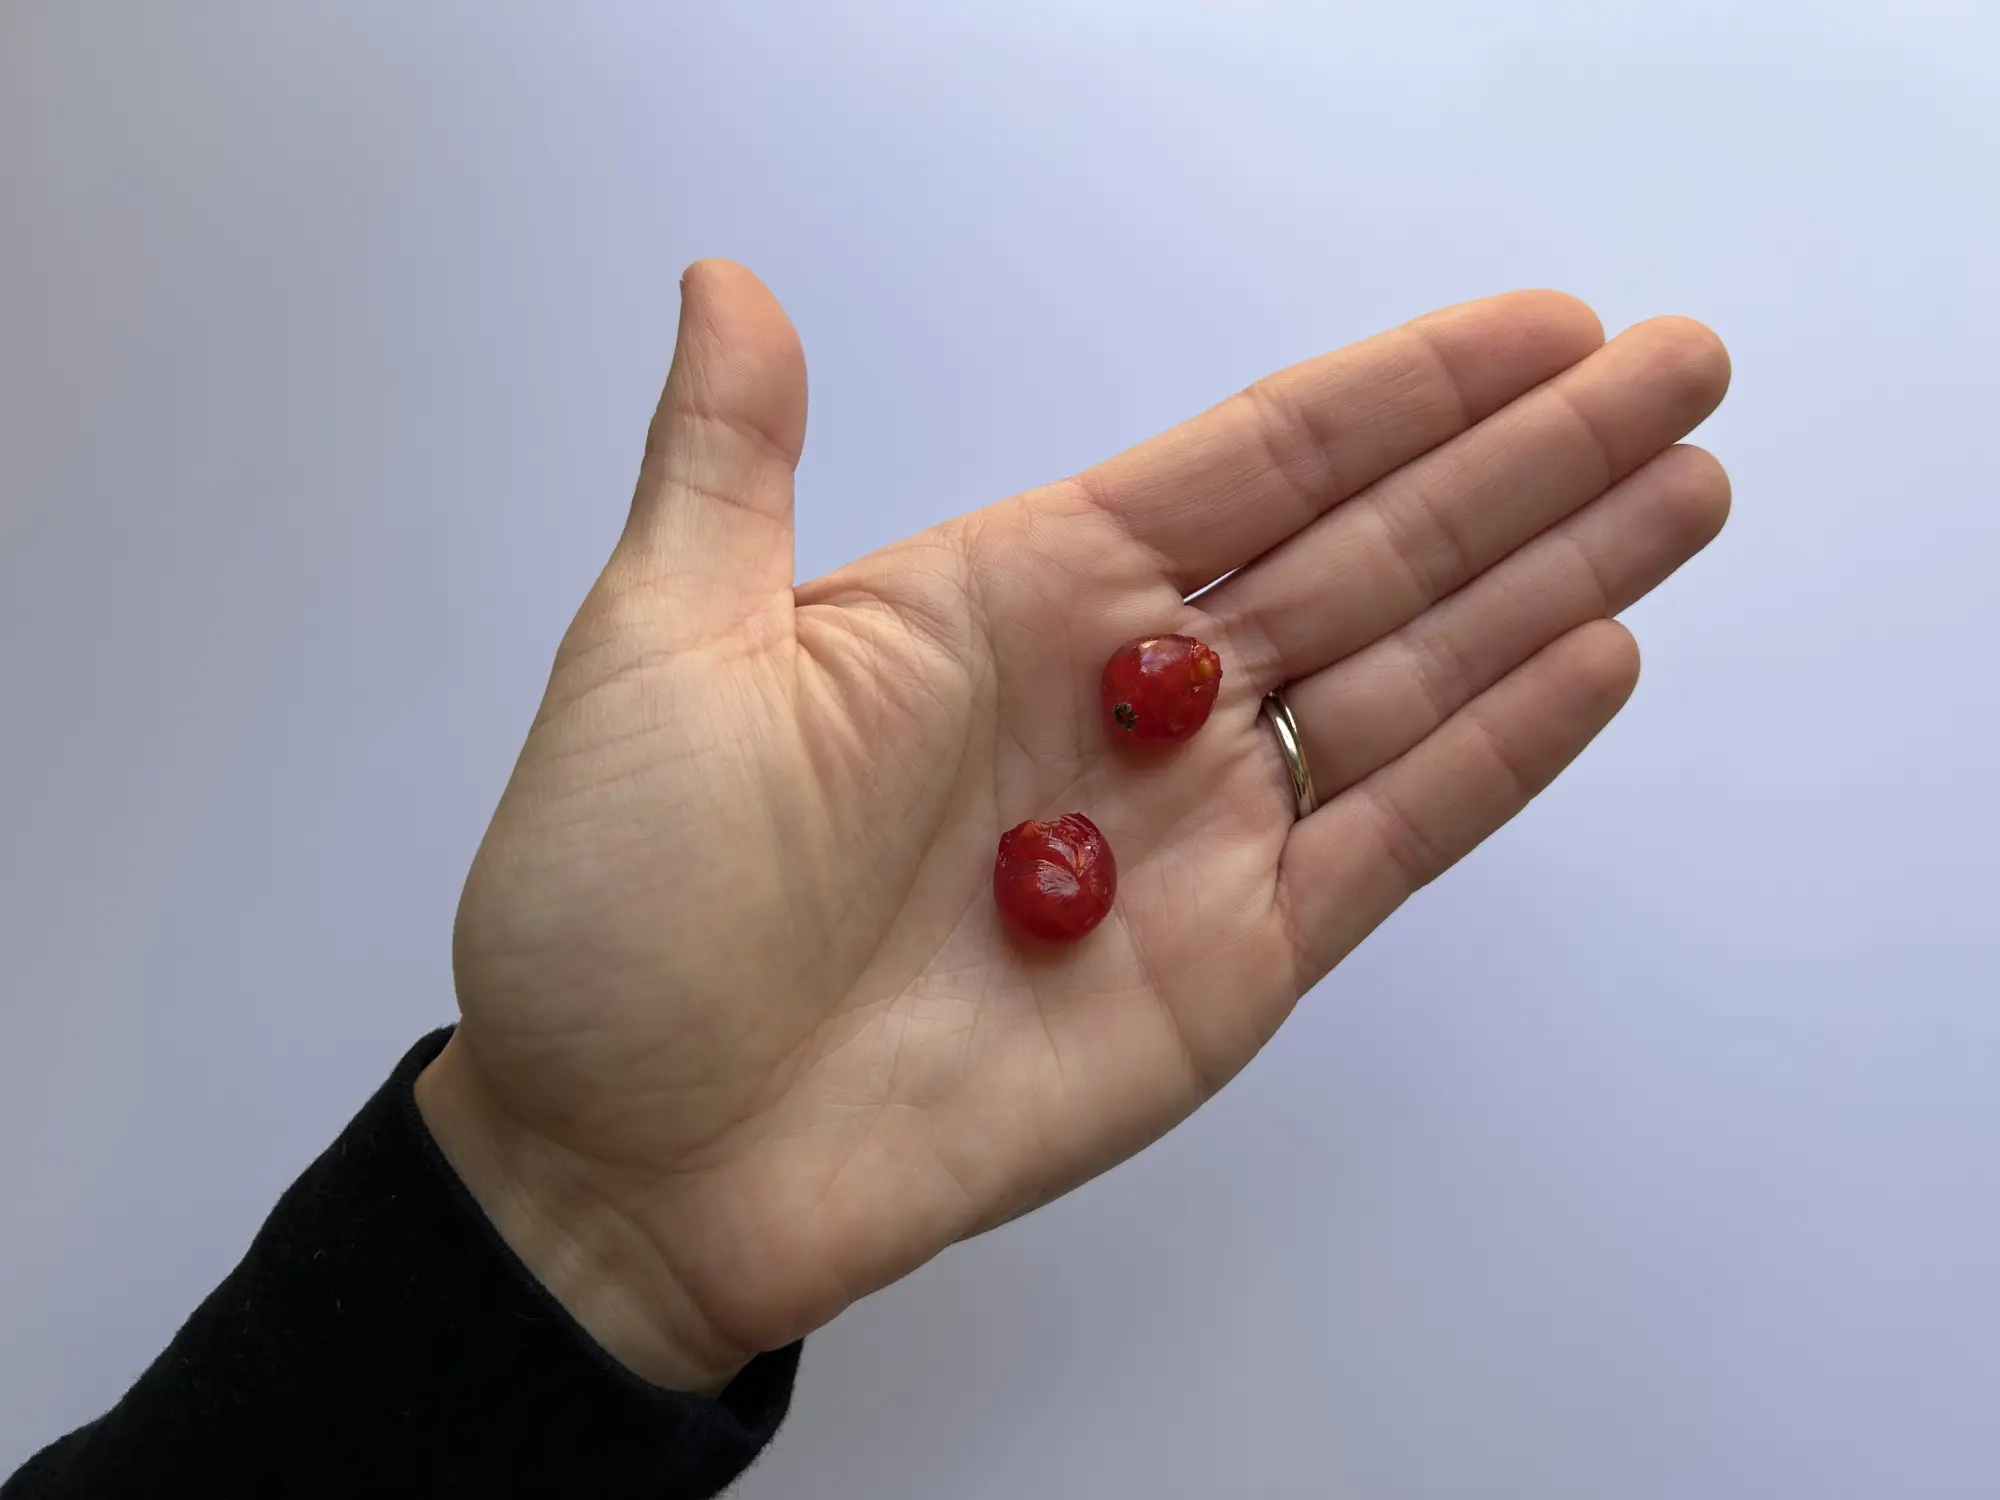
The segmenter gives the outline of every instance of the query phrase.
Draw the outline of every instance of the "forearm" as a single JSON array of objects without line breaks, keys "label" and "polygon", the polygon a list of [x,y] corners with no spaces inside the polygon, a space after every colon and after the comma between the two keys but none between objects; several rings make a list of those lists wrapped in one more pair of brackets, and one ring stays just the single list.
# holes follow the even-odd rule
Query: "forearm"
[{"label": "forearm", "polygon": [[798,1346],[757,1358],[714,1400],[666,1391],[636,1376],[597,1346],[506,1245],[455,1175],[423,1124],[411,1088],[445,1039],[441,1032],[419,1044],[340,1137],[282,1198],[241,1263],[196,1311],[169,1346],[111,1412],[41,1452],[0,1489],[5,1499],[201,1494],[205,1497],[387,1493],[711,1496],[739,1474],[769,1438],[786,1410]]},{"label": "forearm", "polygon": [[630,1215],[621,1211],[560,1148],[518,1124],[482,1083],[460,1035],[456,1033],[415,1079],[414,1098],[425,1125],[455,1174],[518,1258],[596,1343],[628,1369],[664,1389],[716,1397],[756,1353],[724,1340],[680,1288],[663,1254]]}]

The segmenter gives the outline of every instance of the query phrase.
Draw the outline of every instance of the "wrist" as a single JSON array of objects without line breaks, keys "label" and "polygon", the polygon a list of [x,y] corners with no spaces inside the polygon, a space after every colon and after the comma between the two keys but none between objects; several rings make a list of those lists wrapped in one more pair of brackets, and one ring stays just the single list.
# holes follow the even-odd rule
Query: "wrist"
[{"label": "wrist", "polygon": [[414,1082],[417,1107],[440,1150],[508,1247],[593,1340],[627,1369],[661,1388],[711,1396],[718,1394],[756,1351],[734,1349],[716,1333],[678,1285],[653,1241],[594,1183],[582,1162],[511,1115],[487,1086],[460,1035],[456,1033]]}]

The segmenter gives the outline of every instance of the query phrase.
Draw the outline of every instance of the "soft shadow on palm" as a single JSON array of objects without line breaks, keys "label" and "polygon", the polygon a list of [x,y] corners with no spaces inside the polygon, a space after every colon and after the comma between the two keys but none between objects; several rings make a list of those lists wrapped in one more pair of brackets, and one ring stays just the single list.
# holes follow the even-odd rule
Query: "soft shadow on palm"
[{"label": "soft shadow on palm", "polygon": [[[1111,649],[1138,634],[1184,629],[1223,643],[1221,627],[1187,604],[1150,558],[1063,491],[1011,500],[910,545],[927,569],[896,547],[800,590],[806,672],[818,672],[826,637],[851,634],[853,621],[814,616],[860,597],[869,603],[867,677],[825,697],[839,714],[853,695],[876,708],[904,676],[969,684],[965,696],[923,694],[904,708],[915,734],[870,743],[882,774],[858,827],[894,830],[876,842],[857,834],[865,859],[917,860],[906,898],[811,1047],[815,1067],[788,1087],[789,1101],[836,1111],[859,1096],[871,1099],[870,1151],[906,1158],[895,1174],[849,1173],[863,1221],[882,1210],[866,1197],[936,1174],[941,1230],[954,1238],[1015,1214],[1120,1159],[1182,1117],[1247,1061],[1298,993],[1299,967],[1276,906],[1277,872],[1291,815],[1276,751],[1258,717],[1261,690],[1228,672],[1214,716],[1189,745],[1150,753],[1112,744],[1101,719],[1096,676]],[[1017,936],[1001,921],[991,898],[992,854],[1000,833],[1023,819],[1083,809],[1107,834],[1119,862],[1119,895],[1110,917],[1082,943],[1057,949]],[[935,823],[913,829],[901,817],[914,802],[935,807]],[[942,639],[956,656],[943,675],[923,664]],[[850,738],[809,723],[807,738]],[[915,830],[920,850],[895,841]]]}]

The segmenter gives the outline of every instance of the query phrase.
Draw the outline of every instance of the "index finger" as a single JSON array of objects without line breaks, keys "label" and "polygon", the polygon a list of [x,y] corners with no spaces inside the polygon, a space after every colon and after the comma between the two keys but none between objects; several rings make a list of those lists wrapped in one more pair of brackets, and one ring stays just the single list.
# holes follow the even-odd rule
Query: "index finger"
[{"label": "index finger", "polygon": [[1517,291],[1445,308],[1364,341],[1274,373],[1190,420],[1069,480],[1080,501],[1108,515],[1125,533],[1156,556],[1165,575],[1184,593],[1193,592],[1272,548],[1350,495],[1451,438],[1588,355],[1605,342],[1602,326],[1588,305],[1561,292]]}]

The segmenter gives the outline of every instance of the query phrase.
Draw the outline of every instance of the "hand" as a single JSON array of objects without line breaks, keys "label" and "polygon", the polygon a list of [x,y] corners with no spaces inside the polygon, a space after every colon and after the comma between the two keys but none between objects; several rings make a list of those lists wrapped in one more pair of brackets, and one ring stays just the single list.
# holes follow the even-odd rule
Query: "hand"
[{"label": "hand", "polygon": [[[1519,811],[1610,720],[1636,683],[1636,648],[1612,616],[1662,580],[1717,533],[1729,506],[1726,476],[1700,449],[1670,446],[1715,408],[1727,384],[1727,356],[1710,331],[1680,318],[1643,323],[1607,345],[1589,309],[1555,293],[1518,293],[1456,307],[1286,371],[1089,472],[966,514],[805,585],[793,586],[793,472],[805,434],[806,376],[795,333],[764,287],[741,267],[706,261],[687,272],[678,345],[623,537],[560,647],[546,698],[467,882],[454,940],[462,1026],[419,1083],[419,1101],[450,1159],[527,1263],[615,1356],[661,1385],[714,1390],[756,1352],[793,1340],[949,1246],[1063,1193],[1162,1135],[1244,1066],[1309,988],[1401,903]],[[1038,950],[1003,929],[989,891],[996,838],[1016,821],[1084,810],[1109,836],[1121,876],[1111,916],[1075,947]],[[1127,638],[1175,630],[1218,648],[1226,674],[1213,718],[1167,758],[1137,762],[1108,744],[1096,693],[1100,664]],[[1301,722],[1322,805],[1298,822],[1260,699],[1282,682]]]}]

